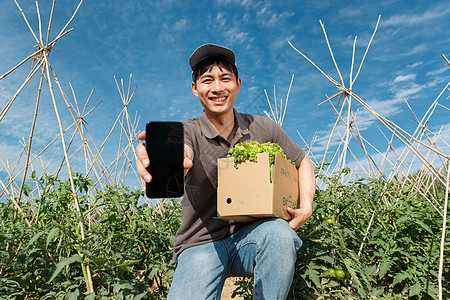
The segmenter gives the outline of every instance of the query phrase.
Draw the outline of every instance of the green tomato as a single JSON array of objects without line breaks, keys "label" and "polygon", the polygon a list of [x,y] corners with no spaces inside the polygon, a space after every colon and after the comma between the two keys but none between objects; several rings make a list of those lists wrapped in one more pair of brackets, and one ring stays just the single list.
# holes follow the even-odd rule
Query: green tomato
[{"label": "green tomato", "polygon": [[336,269],[335,274],[338,278],[345,278],[345,274],[346,275],[344,271],[342,270],[337,270]]},{"label": "green tomato", "polygon": [[327,217],[327,222],[330,226],[331,225],[335,222],[334,218],[330,218],[332,217],[328,218]]},{"label": "green tomato", "polygon": [[321,219],[323,219],[321,220],[326,219],[326,215],[325,214],[321,214]]},{"label": "green tomato", "polygon": [[331,268],[328,269],[328,270],[330,274],[334,276],[336,272],[335,269]]}]

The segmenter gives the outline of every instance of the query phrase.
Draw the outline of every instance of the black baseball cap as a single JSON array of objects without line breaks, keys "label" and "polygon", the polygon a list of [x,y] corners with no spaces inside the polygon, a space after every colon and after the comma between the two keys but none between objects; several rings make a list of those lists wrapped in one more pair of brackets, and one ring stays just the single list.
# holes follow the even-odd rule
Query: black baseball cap
[{"label": "black baseball cap", "polygon": [[206,58],[214,56],[218,56],[223,57],[235,65],[235,56],[232,50],[225,47],[213,44],[204,44],[197,48],[192,54],[189,59],[189,63],[192,70],[194,70],[194,67],[201,61]]}]

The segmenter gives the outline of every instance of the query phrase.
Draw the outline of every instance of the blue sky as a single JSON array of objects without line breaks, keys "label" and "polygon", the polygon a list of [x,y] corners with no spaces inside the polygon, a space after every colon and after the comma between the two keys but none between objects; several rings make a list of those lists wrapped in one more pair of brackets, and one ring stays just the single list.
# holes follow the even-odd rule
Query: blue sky
[{"label": "blue sky", "polygon": [[[131,86],[137,89],[128,108],[131,114],[140,116],[140,129],[149,120],[183,120],[199,115],[203,110],[190,88],[189,56],[199,45],[209,42],[224,45],[234,50],[243,84],[236,105],[237,111],[262,114],[267,108],[264,89],[273,101],[274,85],[278,99],[285,99],[292,75],[295,74],[283,128],[300,145],[305,146],[297,131],[310,142],[315,134],[317,139],[313,150],[320,158],[337,115],[329,104],[316,106],[338,90],[331,83],[289,45],[288,41],[314,61],[320,68],[335,79],[339,79],[328,49],[319,21],[323,22],[336,60],[347,86],[349,81],[353,40],[357,37],[354,75],[358,67],[380,14],[380,24],[353,91],[369,104],[379,113],[412,133],[418,124],[403,100],[406,99],[420,119],[449,81],[450,69],[440,55],[450,56],[450,7],[447,1],[326,1],[255,1],[251,0],[175,1],[84,1],[69,28],[75,29],[59,40],[50,54],[50,60],[66,94],[71,95],[70,82],[79,103],[84,103],[94,88],[88,109],[102,102],[86,119],[94,138],[103,139],[110,129],[122,107],[113,76],[128,84],[130,72],[133,76]],[[32,52],[36,43],[13,0],[3,1],[0,16],[0,74],[5,73]],[[0,124],[0,151],[4,159],[12,159],[20,149],[19,139],[28,138],[34,109],[38,81],[36,77],[26,87]],[[44,92],[33,146],[38,151],[59,133],[48,91]],[[390,139],[390,134],[361,106],[355,105],[353,109],[358,112],[357,122],[364,137],[383,152],[388,144],[379,129]],[[0,81],[0,108],[4,106],[20,86],[32,66],[29,62]],[[56,4],[50,37],[55,37],[72,15],[79,1],[59,0]],[[450,138],[450,124],[449,111],[439,105],[428,125],[433,132],[441,131],[441,138],[448,142]],[[37,34],[38,26],[35,1],[17,0]],[[45,35],[52,1],[41,1],[39,5]],[[441,104],[450,107],[447,90],[440,99]],[[355,156],[362,157],[362,152],[355,147]],[[449,148],[438,141],[448,156]],[[63,99],[58,99],[61,111],[64,107]],[[67,127],[72,122],[68,119],[64,122]]]}]

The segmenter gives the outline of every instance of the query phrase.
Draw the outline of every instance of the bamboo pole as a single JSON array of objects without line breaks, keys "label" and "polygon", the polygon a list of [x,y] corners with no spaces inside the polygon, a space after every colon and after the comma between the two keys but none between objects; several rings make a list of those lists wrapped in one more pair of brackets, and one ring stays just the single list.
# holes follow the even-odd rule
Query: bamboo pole
[{"label": "bamboo pole", "polygon": [[[57,120],[61,136],[61,141],[65,159],[68,172],[69,179],[72,191],[73,200],[74,200],[75,207],[78,213],[78,218],[80,230],[81,238],[83,241],[85,238],[84,226],[83,217],[83,212],[80,207],[72,174],[72,171],[64,137],[62,124],[54,93],[50,75],[50,64],[47,55],[44,51],[44,56],[45,66],[47,78],[47,82],[49,89]],[[94,293],[93,282],[89,270],[89,266],[87,263],[84,270],[87,272],[87,281],[86,279],[87,291],[90,293]]]},{"label": "bamboo pole", "polygon": [[39,45],[43,45],[42,30],[42,22],[39,9],[38,1],[35,1],[36,8],[37,12],[38,19],[39,33]]},{"label": "bamboo pole", "polygon": [[34,131],[36,123],[39,107],[42,88],[43,81],[44,79],[45,70],[46,69],[42,68],[42,72],[40,78],[40,82],[39,84],[37,97],[36,101],[35,110],[31,127],[30,135],[29,136],[27,154],[26,159],[25,168],[23,172],[23,177],[20,189],[19,191],[18,202],[20,202],[24,186],[26,179],[30,158],[31,149]]},{"label": "bamboo pole", "polygon": [[[371,165],[371,160],[370,156],[366,150],[364,144],[362,140],[362,137],[357,126],[355,114],[354,116],[353,112],[351,113],[352,119],[352,120],[349,125],[354,124],[355,128],[359,138],[359,140],[352,130],[350,128],[350,132],[355,139],[360,145],[363,149],[366,155],[369,165],[370,167]],[[339,114],[336,108],[330,100],[330,104],[336,113],[337,114]],[[354,156],[355,160],[361,167],[366,174],[368,174],[365,169],[361,166],[359,162],[353,154],[352,155]],[[341,116],[340,118],[346,127],[348,127],[348,121],[345,121]],[[337,132],[342,141],[344,142],[344,138],[341,136],[339,132]],[[352,149],[348,148],[349,152],[350,151]],[[342,161],[342,160],[343,159],[339,160]]]},{"label": "bamboo pole", "polygon": [[266,95],[266,99],[269,105],[270,110],[272,115],[272,117],[266,112],[265,111],[266,115],[270,118],[273,118],[273,120],[276,120],[276,117],[272,107],[271,102],[268,96],[266,89],[264,89],[265,95]]},{"label": "bamboo pole", "polygon": [[327,45],[332,58],[334,64],[338,74],[341,81],[341,84],[344,85],[344,81],[338,66],[335,59],[332,49],[330,45],[329,39],[328,39],[325,28],[321,20],[319,20],[319,22],[322,28],[322,30],[324,34]]},{"label": "bamboo pole", "polygon": [[[290,84],[287,93],[286,99],[283,104],[283,99],[280,99],[280,103],[279,105],[276,98],[275,85],[274,88],[274,102],[275,112],[274,110],[270,99],[268,95],[266,90],[264,89],[265,94],[267,103],[268,103],[270,109],[270,113],[266,111],[264,111],[265,115],[271,119],[281,127],[282,127],[286,113],[290,94],[294,78],[294,73],[291,78]],[[277,107],[280,106],[279,108]]]},{"label": "bamboo pole", "polygon": [[[42,48],[38,48],[40,49],[36,49],[33,53],[28,56],[15,66],[1,76],[0,75],[0,80],[1,80],[17,69],[30,59],[34,57],[39,56],[44,49]],[[38,67],[37,69],[39,69]]]},{"label": "bamboo pole", "polygon": [[429,149],[437,154],[442,156],[447,159],[450,159],[450,157],[435,149],[425,144],[419,140],[391,121],[385,118],[380,115],[375,111],[360,98],[355,94],[353,94],[354,98],[364,107],[370,112],[390,131],[416,155],[427,167],[434,175],[438,177],[443,184],[441,177],[437,173],[435,169],[423,156],[416,148],[412,146],[412,143],[408,141],[407,137],[419,144]]},{"label": "bamboo pole", "polygon": [[357,73],[353,79],[352,84],[354,83],[359,75],[366,57],[367,54],[369,50],[375,35],[378,29],[379,24],[381,17],[381,15],[379,15],[379,16],[370,40],[367,47],[362,59],[359,67]]},{"label": "bamboo pole", "polygon": [[448,66],[450,66],[450,62],[448,58],[443,54],[441,55],[446,62]]},{"label": "bamboo pole", "polygon": [[57,38],[61,37],[64,33],[64,32],[74,18],[78,11],[78,10],[83,2],[85,0],[80,0],[80,1],[72,16],[66,24],[61,30],[59,34],[58,33]]},{"label": "bamboo pole", "polygon": [[4,107],[0,113],[0,122],[1,122],[11,107],[18,96],[25,86],[34,75],[43,65],[43,61],[42,60],[39,64],[34,67],[30,73],[16,92],[12,97],[7,103]]},{"label": "bamboo pole", "polygon": [[0,179],[0,184],[5,192],[6,192],[16,208],[22,216],[26,222],[29,227],[31,227],[31,224],[23,210],[21,208],[19,204],[15,199],[16,198],[12,196],[3,182],[4,181]]},{"label": "bamboo pole", "polygon": [[448,204],[450,189],[450,160],[448,160],[447,169],[447,176],[445,194],[444,211],[443,220],[442,233],[440,249],[439,271],[438,275],[439,297],[440,300],[444,299],[443,298],[443,291],[442,280],[443,272],[444,256],[445,242],[447,222],[447,216]]},{"label": "bamboo pole", "polygon": [[49,38],[51,29],[52,19],[53,21],[53,16],[55,5],[56,0],[53,0],[52,5],[50,16],[48,24],[47,32],[46,41],[45,47],[48,48],[49,44]]},{"label": "bamboo pole", "polygon": [[284,110],[281,121],[280,127],[282,127],[282,124],[283,126],[285,116],[288,103],[291,90],[294,78],[294,73],[291,78],[291,80],[287,94],[285,104]]},{"label": "bamboo pole", "polygon": [[[350,119],[352,114],[351,105],[351,101],[352,97],[351,94],[349,94],[345,93],[345,99],[347,103],[347,115],[346,138],[344,144],[343,158],[342,163],[342,167],[345,167],[346,163],[346,154],[348,147],[350,138],[350,134],[351,126]],[[351,92],[353,83],[352,76],[355,54],[355,49],[357,37],[355,37],[353,45],[352,57],[352,61],[350,71],[350,85],[349,89]],[[343,176],[342,179],[343,181]]]},{"label": "bamboo pole", "polygon": [[40,43],[39,39],[36,36],[31,26],[28,21],[24,12],[17,2],[18,1],[14,0],[15,3],[22,15],[26,23],[34,38],[38,45]]},{"label": "bamboo pole", "polygon": [[331,142],[333,136],[336,128],[339,122],[339,120],[342,114],[345,104],[345,102],[342,103],[341,109],[336,120],[334,124],[331,132],[329,136],[327,145],[325,151],[324,156],[322,160],[321,166],[320,166],[318,174],[320,175],[322,171],[325,161]]},{"label": "bamboo pole", "polygon": [[[90,149],[89,144],[88,144],[86,139],[82,133],[79,126],[73,113],[73,111],[71,107],[67,97],[64,92],[60,84],[57,76],[53,69],[49,66],[55,79],[55,81],[58,87],[67,107],[74,122],[77,128],[77,130],[80,134],[84,144],[85,142],[87,147],[87,148],[91,154],[92,156],[94,152]],[[107,184],[110,184],[108,178],[101,168],[100,169],[104,176],[104,178]],[[93,161],[97,163],[98,165],[98,163],[97,159]]]}]

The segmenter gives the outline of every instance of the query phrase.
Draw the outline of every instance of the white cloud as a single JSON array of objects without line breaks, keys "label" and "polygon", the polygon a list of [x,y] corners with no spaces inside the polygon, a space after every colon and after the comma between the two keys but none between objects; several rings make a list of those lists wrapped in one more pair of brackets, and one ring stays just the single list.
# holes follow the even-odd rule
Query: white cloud
[{"label": "white cloud", "polygon": [[216,17],[215,20],[216,25],[220,26],[221,27],[225,26],[227,22],[227,20],[223,12],[219,12]]},{"label": "white cloud", "polygon": [[400,75],[395,78],[393,82],[395,83],[407,81],[415,80],[416,76],[415,74],[408,74],[406,75]]},{"label": "white cloud", "polygon": [[279,50],[280,48],[289,46],[288,41],[291,41],[295,39],[295,37],[294,35],[290,35],[290,36],[283,38],[281,38],[273,42],[271,46],[272,46],[273,50]]},{"label": "white cloud", "polygon": [[408,68],[414,68],[419,66],[423,64],[423,61],[419,61],[419,62],[414,63],[410,65],[407,65]]},{"label": "white cloud", "polygon": [[436,22],[437,19],[444,17],[450,14],[450,6],[446,5],[441,5],[437,6],[430,10],[426,11],[421,14],[403,14],[395,15],[382,22],[382,26],[399,26],[397,25],[408,26],[413,25],[418,26],[424,23],[431,22]]},{"label": "white cloud", "polygon": [[409,96],[415,95],[416,94],[425,88],[426,87],[422,85],[412,84],[409,88],[401,89],[400,88],[397,92],[396,90],[396,97],[398,97],[398,99],[403,99]]},{"label": "white cloud", "polygon": [[422,53],[427,52],[429,48],[429,45],[425,43],[424,43],[417,45],[414,47],[409,51],[403,54],[407,56]]},{"label": "white cloud", "polygon": [[267,12],[269,8],[267,7],[269,6],[267,2],[263,7],[261,7],[257,13],[258,16],[262,16],[263,15],[267,13],[265,12]]},{"label": "white cloud", "polygon": [[237,44],[246,44],[252,40],[249,36],[249,33],[246,32],[241,30],[242,29],[238,27],[235,27],[231,28],[225,32],[225,38],[227,39],[228,43],[232,45]]},{"label": "white cloud", "polygon": [[180,19],[180,20],[174,23],[173,28],[173,29],[177,31],[182,30],[184,29],[187,23],[187,20],[185,19]]},{"label": "white cloud", "polygon": [[291,17],[295,15],[295,13],[291,12],[284,12],[279,14],[275,13],[271,13],[270,18],[265,19],[262,21],[263,25],[268,26],[276,26],[284,19],[290,18]]},{"label": "white cloud", "polygon": [[247,8],[251,6],[255,6],[255,3],[252,1],[254,0],[216,0],[216,1],[219,5],[223,5],[226,6],[231,4],[240,5]]},{"label": "white cloud", "polygon": [[361,9],[362,8],[356,8],[356,7],[351,9],[345,8],[343,8],[339,9],[338,14],[339,18],[350,18],[355,17],[362,14],[363,13]]},{"label": "white cloud", "polygon": [[449,67],[448,66],[444,66],[444,67],[434,70],[430,71],[426,73],[426,76],[434,76],[439,75],[449,70]]}]

